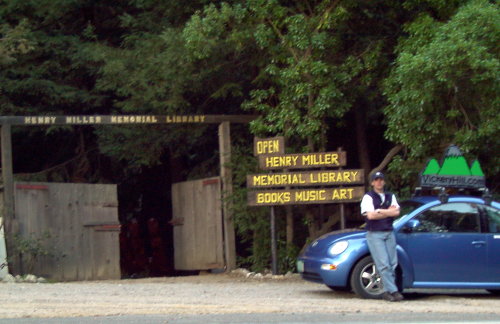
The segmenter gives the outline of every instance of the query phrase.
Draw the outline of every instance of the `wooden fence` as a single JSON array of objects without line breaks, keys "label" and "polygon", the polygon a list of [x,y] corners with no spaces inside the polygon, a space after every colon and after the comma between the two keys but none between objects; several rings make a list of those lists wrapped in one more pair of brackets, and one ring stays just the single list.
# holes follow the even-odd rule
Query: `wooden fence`
[{"label": "wooden fence", "polygon": [[114,279],[120,279],[120,259],[119,238],[120,224],[118,220],[118,205],[116,185],[98,184],[42,183],[23,183],[19,182],[14,185],[15,195],[15,221],[18,233],[10,244],[17,252],[12,257],[13,263],[10,270],[14,273],[30,273],[59,281]]}]

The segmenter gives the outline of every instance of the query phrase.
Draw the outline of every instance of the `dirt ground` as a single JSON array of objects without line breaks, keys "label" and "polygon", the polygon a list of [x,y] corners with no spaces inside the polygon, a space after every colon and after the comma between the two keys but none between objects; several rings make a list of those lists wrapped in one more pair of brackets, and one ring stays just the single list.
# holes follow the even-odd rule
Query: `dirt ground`
[{"label": "dirt ground", "polygon": [[264,313],[334,313],[341,314],[365,312],[370,313],[430,313],[460,313],[469,314],[480,313],[500,316],[500,298],[484,291],[456,292],[407,293],[405,302],[391,303],[380,300],[366,300],[357,298],[354,294],[345,292],[334,292],[325,286],[304,281],[296,275],[265,277],[247,277],[246,273],[234,272],[219,274],[205,274],[197,276],[175,277],[83,282],[57,283],[10,283],[0,282],[0,318],[12,318],[29,317],[33,318],[154,314],[209,314]]}]

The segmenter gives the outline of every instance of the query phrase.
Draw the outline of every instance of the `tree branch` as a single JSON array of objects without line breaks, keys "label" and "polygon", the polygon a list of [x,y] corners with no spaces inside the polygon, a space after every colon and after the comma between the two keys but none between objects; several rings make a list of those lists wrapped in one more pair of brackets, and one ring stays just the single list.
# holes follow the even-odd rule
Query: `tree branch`
[{"label": "tree branch", "polygon": [[369,179],[372,174],[381,170],[385,168],[396,154],[397,154],[403,149],[403,145],[402,144],[398,144],[390,150],[385,157],[381,163],[376,167],[374,169],[370,171],[368,179]]}]

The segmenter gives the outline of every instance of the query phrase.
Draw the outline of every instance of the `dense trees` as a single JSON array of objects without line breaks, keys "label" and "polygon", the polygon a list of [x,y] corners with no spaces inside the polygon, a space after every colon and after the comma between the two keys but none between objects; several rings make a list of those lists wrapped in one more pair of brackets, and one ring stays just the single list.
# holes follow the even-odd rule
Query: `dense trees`
[{"label": "dense trees", "polygon": [[[488,186],[498,192],[499,156],[499,65],[500,13],[496,2],[483,0],[369,1],[311,0],[289,1],[278,0],[186,1],[129,0],[118,3],[114,1],[66,0],[39,1],[5,0],[0,3],[0,115],[141,113],[146,114],[260,114],[260,118],[247,127],[233,127],[236,183],[244,184],[244,174],[257,170],[250,151],[253,135],[263,136],[286,135],[288,146],[293,152],[344,149],[348,151],[349,167],[362,167],[367,173],[374,168],[387,168],[392,175],[392,189],[408,194],[429,157],[438,157],[450,143],[459,145],[469,160],[478,156],[487,176]],[[37,128],[17,130],[14,138],[17,142],[15,171],[37,179],[55,179],[63,181],[111,181],[120,183],[154,165],[166,164],[178,180],[217,173],[216,140],[213,127],[172,127],[164,128]],[[261,211],[244,207],[244,192],[235,191],[238,234],[254,248],[248,261],[257,267],[266,266],[268,253],[259,245],[267,239],[267,222]],[[316,235],[335,224],[336,210],[318,211],[312,208],[287,219],[300,227],[308,225],[310,235]],[[306,237],[298,234],[292,243],[302,245]],[[36,151],[39,158],[25,159]]]},{"label": "dense trees", "polygon": [[[420,167],[425,158],[444,150],[451,143],[455,143],[465,152],[480,159],[484,168],[490,176],[490,186],[496,189],[498,185],[500,166],[498,154],[490,154],[499,148],[500,115],[499,110],[499,63],[500,12],[498,6],[484,1],[473,1],[462,6],[447,21],[440,21],[427,14],[423,14],[405,27],[409,35],[398,46],[394,69],[386,81],[385,90],[389,103],[385,110],[388,123],[386,137],[393,142],[402,144],[408,148],[407,152],[392,164],[393,170],[403,175],[415,177],[415,173]],[[404,183],[412,184],[408,179]]]}]

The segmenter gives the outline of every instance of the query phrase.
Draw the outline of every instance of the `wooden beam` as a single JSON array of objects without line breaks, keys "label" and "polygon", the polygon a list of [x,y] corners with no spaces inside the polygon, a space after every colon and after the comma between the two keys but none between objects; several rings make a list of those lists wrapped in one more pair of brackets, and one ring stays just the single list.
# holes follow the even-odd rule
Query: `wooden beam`
[{"label": "wooden beam", "polygon": [[236,269],[236,253],[235,240],[234,219],[232,213],[232,206],[230,201],[232,198],[233,189],[232,178],[232,173],[230,165],[231,157],[230,123],[226,121],[219,125],[219,140],[220,162],[222,185],[223,220],[224,230],[224,245],[226,264],[226,271],[230,271]]},{"label": "wooden beam", "polygon": [[2,124],[32,126],[69,125],[130,125],[163,124],[218,124],[223,122],[240,123],[248,123],[258,117],[254,115],[203,115],[198,115],[85,115],[63,116],[0,116],[0,123]]}]

